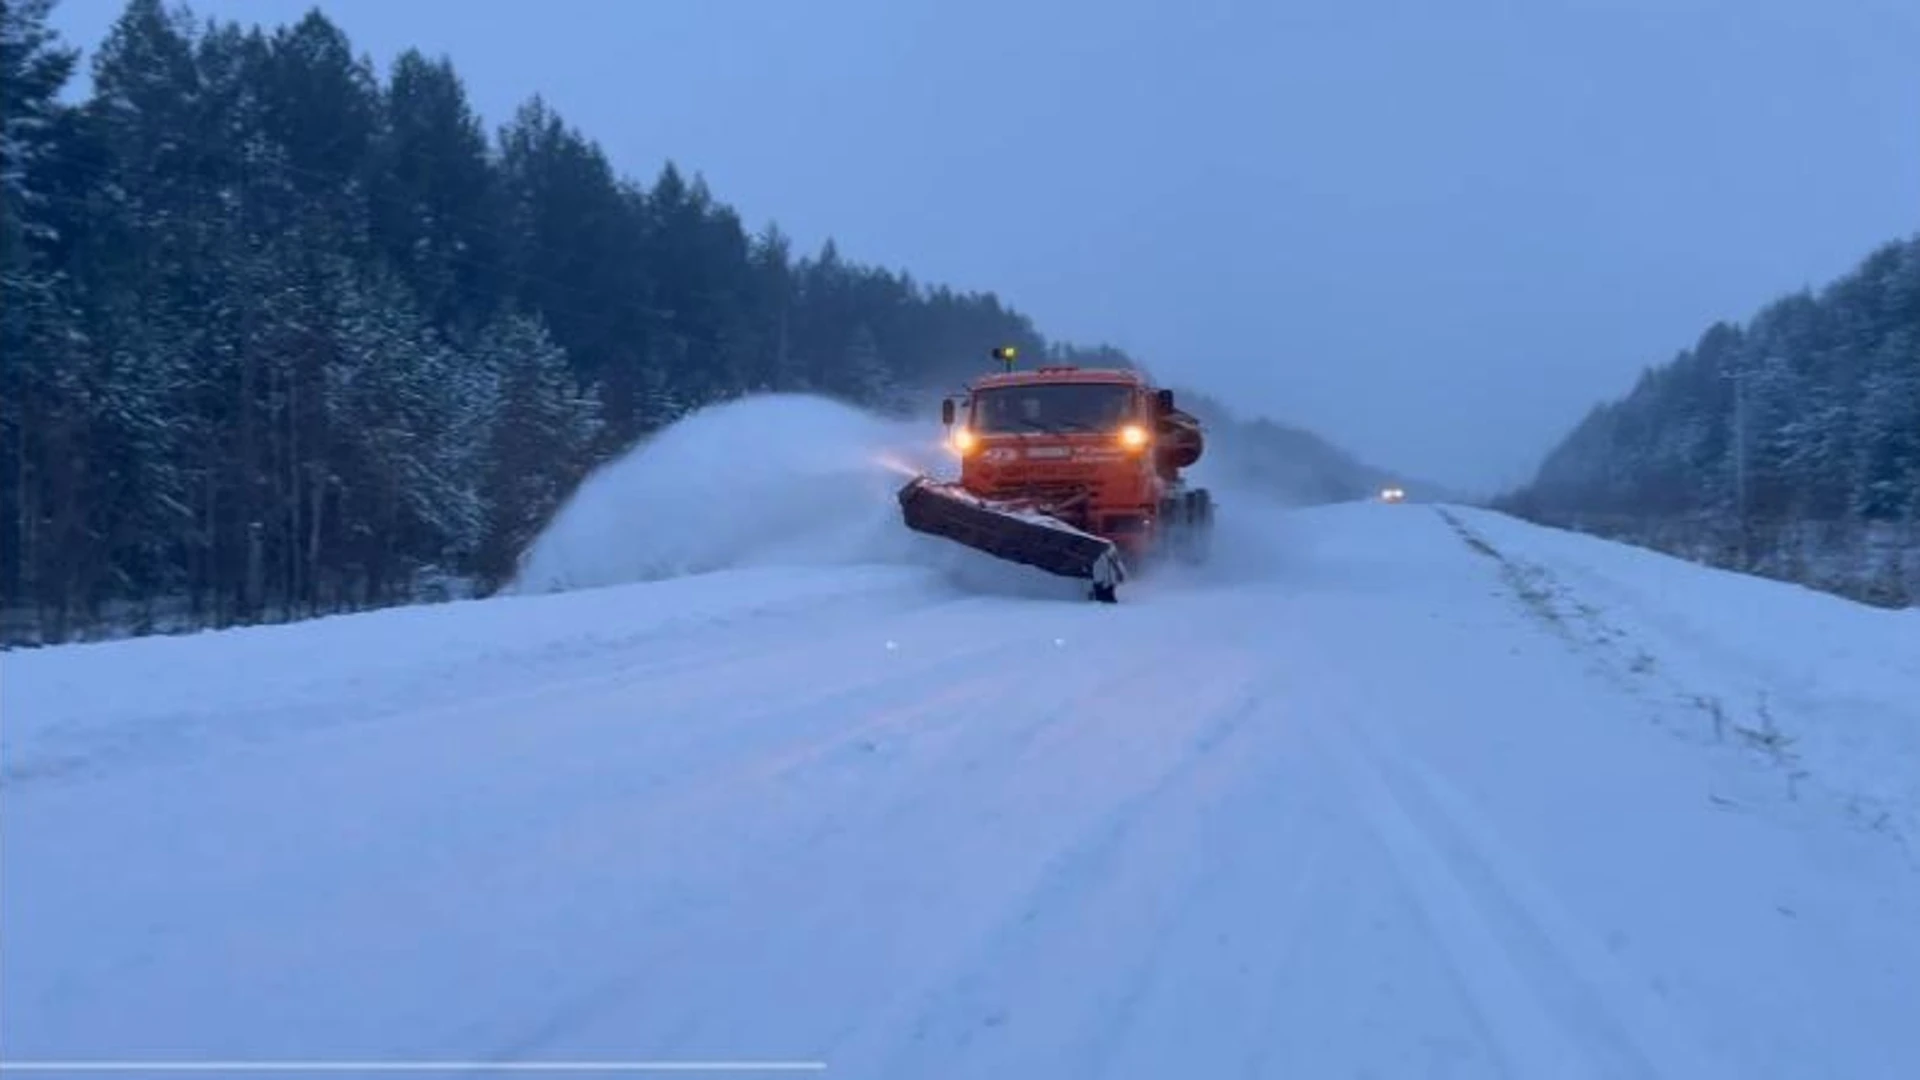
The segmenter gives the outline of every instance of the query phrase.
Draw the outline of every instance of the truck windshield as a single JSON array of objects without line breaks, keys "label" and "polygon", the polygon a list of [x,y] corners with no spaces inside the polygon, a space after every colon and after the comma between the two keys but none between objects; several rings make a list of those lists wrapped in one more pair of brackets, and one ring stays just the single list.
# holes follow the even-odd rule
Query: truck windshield
[{"label": "truck windshield", "polygon": [[972,420],[973,430],[983,433],[1028,432],[1106,432],[1116,429],[1131,416],[1132,390],[1126,384],[1070,383],[1003,387],[979,391],[975,396]]}]

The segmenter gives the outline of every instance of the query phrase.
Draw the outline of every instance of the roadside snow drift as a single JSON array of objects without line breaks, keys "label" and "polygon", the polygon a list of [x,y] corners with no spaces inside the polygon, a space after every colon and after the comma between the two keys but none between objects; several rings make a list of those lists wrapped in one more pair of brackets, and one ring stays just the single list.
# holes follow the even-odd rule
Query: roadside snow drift
[{"label": "roadside snow drift", "polygon": [[[583,496],[543,550],[542,572],[573,583],[711,562],[665,530],[608,548],[654,513],[728,537],[740,567],[664,581],[344,617],[281,627],[26,651],[5,656],[0,691],[0,1043],[9,1061],[398,1061],[531,1069],[544,1062],[817,1067],[833,1078],[1355,1076],[1739,1079],[1920,1076],[1920,877],[1905,834],[1920,705],[1914,620],[1466,511],[1364,504],[1236,520],[1251,553],[1235,572],[1141,585],[1116,606],[967,590],[924,566],[846,563],[858,549],[806,524],[831,492],[784,504],[793,476],[878,487],[885,432],[830,408],[760,403],[707,417],[601,478],[599,493],[645,492],[644,506]],[[702,428],[779,444],[775,421],[814,431],[814,447],[731,470],[767,505],[705,506],[677,483],[703,455]],[[835,565],[778,564],[799,536],[816,537]]]},{"label": "roadside snow drift", "polygon": [[1819,794],[1864,827],[1897,836],[1920,857],[1920,609],[1890,612],[1801,586],[1764,580],[1573,532],[1534,528],[1504,515],[1474,510],[1449,511],[1461,532],[1499,561],[1503,575],[1533,614],[1577,646],[1596,666],[1637,695],[1680,706],[1676,729],[1690,737],[1742,749],[1776,765],[1798,798]]}]

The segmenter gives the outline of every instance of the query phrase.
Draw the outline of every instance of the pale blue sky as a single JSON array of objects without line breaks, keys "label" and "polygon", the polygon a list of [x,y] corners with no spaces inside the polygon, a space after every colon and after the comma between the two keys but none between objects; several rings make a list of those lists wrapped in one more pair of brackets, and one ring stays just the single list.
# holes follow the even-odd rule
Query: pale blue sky
[{"label": "pale blue sky", "polygon": [[[774,219],[808,249],[831,233],[848,257],[912,270],[918,279],[997,291],[1055,337],[1122,344],[1159,370],[1241,406],[1315,428],[1373,461],[1444,481],[1482,487],[1521,480],[1565,427],[1720,318],[1742,319],[1779,293],[1829,280],[1881,242],[1920,231],[1920,4],[1905,0],[1616,0],[1385,2],[1378,0],[545,0],[197,0],[195,13],[277,25],[319,5],[383,68],[405,46],[452,57],[490,128],[535,92],[604,146],[621,170],[649,179],[668,157],[699,173],[755,227]],[[91,50],[122,5],[116,0],[63,0],[55,18],[70,40]]]}]

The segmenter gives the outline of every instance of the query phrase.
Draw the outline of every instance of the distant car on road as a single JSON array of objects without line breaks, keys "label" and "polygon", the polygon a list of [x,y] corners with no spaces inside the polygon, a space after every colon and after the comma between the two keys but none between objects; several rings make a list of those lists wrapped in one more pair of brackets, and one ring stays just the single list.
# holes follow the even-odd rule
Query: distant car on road
[{"label": "distant car on road", "polygon": [[1404,501],[1405,497],[1405,491],[1398,487],[1386,487],[1381,490],[1379,497],[1382,502],[1393,503]]}]

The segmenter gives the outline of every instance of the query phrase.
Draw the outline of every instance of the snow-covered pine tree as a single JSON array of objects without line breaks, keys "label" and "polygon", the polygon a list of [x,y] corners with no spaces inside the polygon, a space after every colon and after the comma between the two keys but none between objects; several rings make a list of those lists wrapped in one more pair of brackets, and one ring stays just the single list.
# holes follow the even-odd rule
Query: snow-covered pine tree
[{"label": "snow-covered pine tree", "polygon": [[375,242],[409,284],[429,322],[452,340],[469,340],[496,307],[502,239],[493,221],[496,195],[486,136],[470,107],[463,84],[447,59],[431,60],[409,48],[394,62],[385,94],[386,121],[376,140],[369,202]]},{"label": "snow-covered pine tree", "polygon": [[0,264],[0,597],[7,608],[26,609],[55,599],[42,590],[47,560],[58,556],[44,545],[42,523],[64,461],[72,454],[53,445],[77,405],[69,378],[78,319],[47,255],[47,245],[58,240],[60,211],[50,198],[45,168],[61,150],[58,96],[72,75],[79,54],[63,45],[47,22],[52,0],[7,0],[0,4]]},{"label": "snow-covered pine tree", "polygon": [[565,352],[552,339],[538,318],[518,313],[503,316],[482,335],[473,358],[498,374],[499,404],[485,455],[483,492],[488,521],[477,567],[486,586],[497,586],[511,579],[523,551],[594,463],[590,453],[602,423],[596,393],[577,384]]},{"label": "snow-covered pine tree", "polygon": [[478,464],[497,409],[497,379],[485,364],[466,362],[425,325],[406,288],[392,274],[357,275],[343,269],[332,333],[336,348],[326,370],[326,410],[333,435],[331,460],[343,520],[352,524],[343,537],[343,555],[365,583],[368,603],[411,598],[413,581],[423,571],[451,573],[479,550],[484,524]]},{"label": "snow-covered pine tree", "polygon": [[847,344],[840,367],[840,383],[848,397],[859,404],[884,413],[897,415],[904,410],[903,394],[898,380],[887,362],[869,325],[863,321],[855,326]]},{"label": "snow-covered pine tree", "polygon": [[1865,382],[1859,420],[1858,456],[1850,471],[1855,478],[1852,510],[1867,521],[1889,522],[1920,521],[1920,321],[1890,333],[1873,356],[1872,369]]}]

